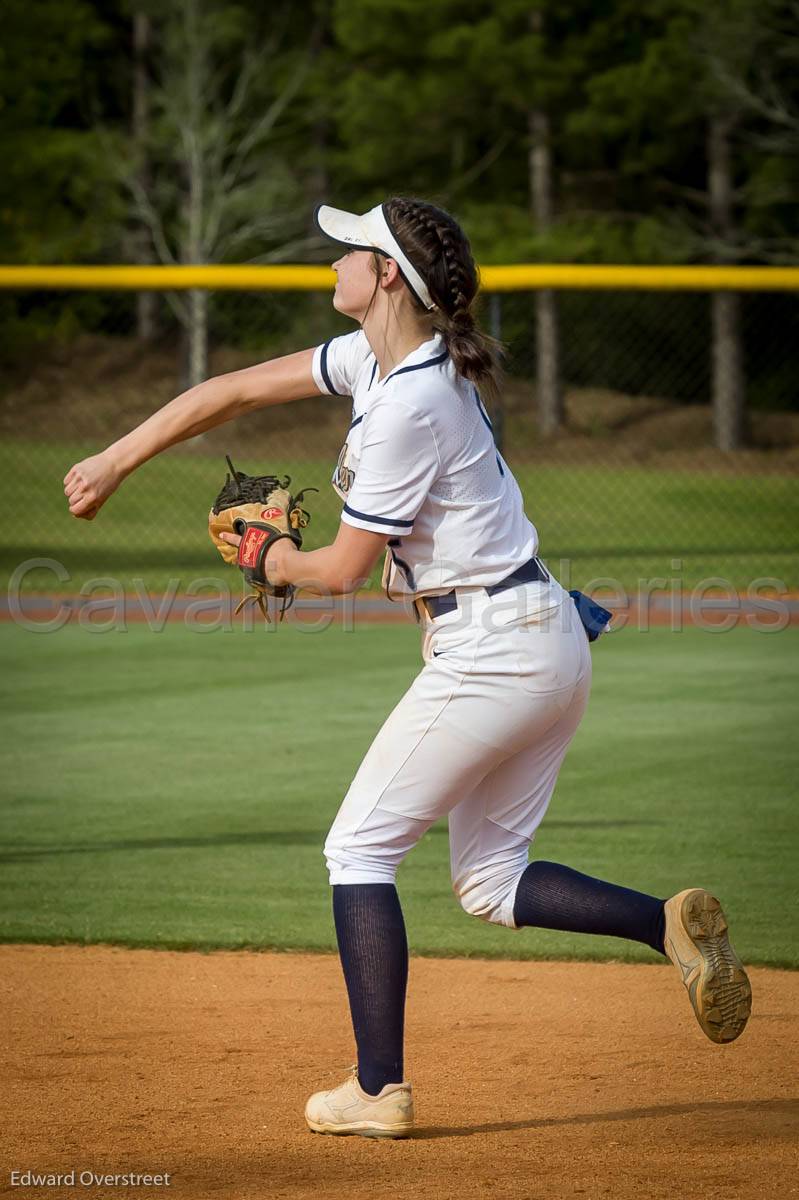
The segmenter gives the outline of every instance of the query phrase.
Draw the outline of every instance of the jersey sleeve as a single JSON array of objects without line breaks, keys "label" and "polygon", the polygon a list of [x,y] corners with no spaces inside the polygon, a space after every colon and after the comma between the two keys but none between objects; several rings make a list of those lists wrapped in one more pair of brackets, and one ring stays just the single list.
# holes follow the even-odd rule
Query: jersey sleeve
[{"label": "jersey sleeve", "polygon": [[312,373],[317,386],[322,393],[351,397],[357,373],[371,352],[368,342],[362,330],[357,330],[352,333],[330,339],[315,350],[312,361]]},{"label": "jersey sleeve", "polygon": [[416,517],[440,469],[440,459],[434,434],[427,416],[402,402],[392,399],[369,408],[363,424],[363,435],[357,472],[342,513],[342,521],[357,528],[392,535],[408,535],[411,531]]}]

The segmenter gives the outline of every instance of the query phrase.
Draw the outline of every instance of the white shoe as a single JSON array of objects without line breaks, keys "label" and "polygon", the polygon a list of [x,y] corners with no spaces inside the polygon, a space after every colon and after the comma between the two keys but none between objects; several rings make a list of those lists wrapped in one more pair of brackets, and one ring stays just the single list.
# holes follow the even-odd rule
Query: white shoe
[{"label": "white shoe", "polygon": [[414,1114],[411,1083],[387,1083],[376,1097],[365,1093],[358,1083],[357,1068],[353,1067],[351,1075],[345,1082],[333,1090],[314,1093],[306,1104],[305,1117],[310,1130],[317,1133],[344,1135],[353,1134],[368,1137],[398,1138],[407,1136],[413,1128]]},{"label": "white shoe", "polygon": [[716,1043],[729,1043],[742,1034],[751,1012],[751,986],[742,964],[729,942],[726,918],[718,900],[703,889],[695,888],[678,893],[665,903],[665,952],[680,972],[699,1024],[706,1036]]}]

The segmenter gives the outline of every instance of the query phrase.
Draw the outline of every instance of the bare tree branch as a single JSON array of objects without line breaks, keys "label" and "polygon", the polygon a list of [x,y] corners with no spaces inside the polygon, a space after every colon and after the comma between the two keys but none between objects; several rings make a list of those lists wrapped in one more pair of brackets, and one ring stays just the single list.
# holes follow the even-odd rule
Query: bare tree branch
[{"label": "bare tree branch", "polygon": [[183,298],[183,294],[172,291],[165,291],[164,296],[170,309],[182,328],[188,329],[190,324],[190,315],[188,306]]},{"label": "bare tree branch", "polygon": [[248,264],[265,264],[286,262],[299,255],[303,255],[318,248],[321,239],[315,236],[307,236],[294,239],[273,250],[252,257],[247,260]]},{"label": "bare tree branch", "polygon": [[441,194],[442,204],[450,203],[453,196],[468,187],[496,161],[510,143],[513,135],[508,131],[499,137],[492,147],[475,163],[457,178],[451,181],[449,187]]},{"label": "bare tree branch", "polygon": [[[243,46],[236,64],[227,49],[224,63],[219,59],[217,31],[203,0],[176,0],[154,24],[154,44],[161,49],[152,66],[147,151],[152,167],[145,185],[116,148],[119,171],[134,212],[151,239],[156,259],[165,264],[223,261],[265,245],[267,249],[249,261],[283,261],[292,254],[307,251],[310,239],[297,237],[300,187],[290,164],[275,153],[270,161],[266,149],[307,78],[319,31],[315,26],[301,48],[289,47],[293,57],[288,71],[275,61],[287,45],[294,10],[290,2],[274,3],[269,34],[257,47]],[[207,348],[208,296],[167,293],[167,303],[189,335],[189,362],[193,383],[203,376]]]},{"label": "bare tree branch", "polygon": [[150,234],[154,248],[161,262],[166,265],[175,265],[176,259],[169,246],[161,216],[155,207],[141,183],[140,179],[134,175],[127,179],[127,185],[133,196],[137,215],[146,226]]},{"label": "bare tree branch", "polygon": [[260,119],[246,131],[233,155],[229,166],[224,175],[224,187],[229,188],[235,185],[246,158],[252,150],[276,124],[283,112],[299,90],[308,72],[311,60],[307,53],[300,61],[291,78]]}]

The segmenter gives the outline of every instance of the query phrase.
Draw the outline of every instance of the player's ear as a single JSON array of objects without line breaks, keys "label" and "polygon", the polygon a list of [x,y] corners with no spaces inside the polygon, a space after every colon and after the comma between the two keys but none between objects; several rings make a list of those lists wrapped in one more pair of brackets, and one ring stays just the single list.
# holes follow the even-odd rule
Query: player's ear
[{"label": "player's ear", "polygon": [[385,288],[390,288],[401,278],[396,261],[390,258],[381,258],[379,277],[381,286]]}]

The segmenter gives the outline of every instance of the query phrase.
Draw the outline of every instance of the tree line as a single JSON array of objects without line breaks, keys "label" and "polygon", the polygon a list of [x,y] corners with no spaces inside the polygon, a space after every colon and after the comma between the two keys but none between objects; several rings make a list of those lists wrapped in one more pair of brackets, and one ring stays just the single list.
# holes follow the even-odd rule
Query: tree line
[{"label": "tree line", "polygon": [[[799,2],[793,0],[493,0],[237,0],[6,0],[0,63],[0,260],[11,263],[108,262],[181,263],[321,261],[330,255],[311,227],[313,208],[321,201],[364,209],[390,194],[419,194],[453,210],[469,231],[478,261],[799,263],[796,193],[799,182]],[[713,385],[717,442],[726,449],[739,445],[745,431],[740,297],[720,292],[712,297]],[[544,290],[535,295],[538,420],[543,433],[555,431],[563,420],[557,300]],[[190,380],[201,378],[207,367],[207,293],[169,296],[175,320],[186,330]],[[0,326],[9,336],[35,319],[7,295],[0,303]],[[158,331],[154,297],[137,297],[136,331],[145,340]]]}]

